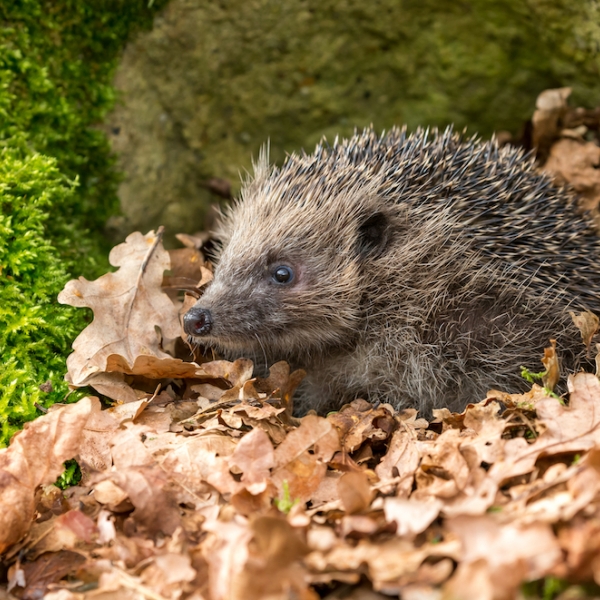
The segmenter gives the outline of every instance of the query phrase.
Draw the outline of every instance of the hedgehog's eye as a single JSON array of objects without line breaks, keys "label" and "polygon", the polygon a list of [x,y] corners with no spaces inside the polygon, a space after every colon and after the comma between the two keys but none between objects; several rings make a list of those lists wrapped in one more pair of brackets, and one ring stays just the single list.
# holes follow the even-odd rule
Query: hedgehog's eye
[{"label": "hedgehog's eye", "polygon": [[294,278],[293,270],[289,267],[284,265],[280,265],[275,268],[272,272],[272,278],[275,283],[282,285],[288,284],[292,282]]}]

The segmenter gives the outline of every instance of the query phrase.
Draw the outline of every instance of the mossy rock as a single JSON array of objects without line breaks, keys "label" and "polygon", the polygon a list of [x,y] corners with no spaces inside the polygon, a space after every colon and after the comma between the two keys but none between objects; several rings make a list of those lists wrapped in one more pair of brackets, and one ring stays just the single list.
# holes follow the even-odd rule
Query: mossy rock
[{"label": "mossy rock", "polygon": [[216,199],[205,187],[212,177],[226,178],[237,187],[240,171],[248,170],[261,145],[270,139],[271,159],[280,163],[286,152],[311,147],[323,136],[351,135],[353,130],[373,123],[377,130],[400,124],[444,127],[449,124],[488,136],[497,129],[516,132],[532,114],[536,96],[547,87],[573,86],[575,102],[594,107],[600,99],[596,49],[600,33],[595,5],[557,0],[447,2],[443,0],[305,0],[285,3],[278,0],[172,0],[157,18],[153,29],[128,46],[115,81],[123,100],[106,125],[126,176],[119,190],[125,219],[118,223],[121,236],[131,229],[149,230],[162,223],[172,232],[199,229],[207,204]]},{"label": "mossy rock", "polygon": [[87,324],[87,312],[57,305],[56,296],[68,279],[84,274],[91,278],[106,269],[108,244],[103,233],[106,218],[118,210],[117,185],[119,178],[106,136],[98,126],[114,103],[116,95],[112,83],[118,57],[131,32],[151,25],[153,13],[165,3],[156,1],[154,9],[148,8],[147,0],[92,2],[77,0],[56,3],[51,0],[23,0],[3,2],[0,8],[0,434],[0,447],[6,444],[11,434],[51,403],[64,399],[68,391],[64,378],[66,358],[76,335]]}]

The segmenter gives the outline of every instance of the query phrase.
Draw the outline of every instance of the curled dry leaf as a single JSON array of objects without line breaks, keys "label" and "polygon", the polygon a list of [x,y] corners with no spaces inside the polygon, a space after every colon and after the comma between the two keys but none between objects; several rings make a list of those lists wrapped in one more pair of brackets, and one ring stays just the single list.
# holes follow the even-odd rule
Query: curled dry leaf
[{"label": "curled dry leaf", "polygon": [[504,447],[504,458],[493,465],[490,471],[490,477],[497,482],[501,483],[512,477],[525,474],[532,471],[539,456],[586,450],[593,448],[600,443],[600,383],[595,376],[585,373],[580,373],[569,379],[569,385],[571,392],[569,406],[564,406],[554,398],[548,398],[541,400],[535,405],[540,422],[544,430],[533,444],[528,444],[523,438],[519,437],[507,441]]},{"label": "curled dry leaf", "polygon": [[395,428],[396,424],[390,412],[383,406],[376,409],[370,404],[363,400],[356,400],[343,410],[332,413],[327,417],[339,432],[342,448],[348,452],[353,452],[366,440],[386,440]]},{"label": "curled dry leaf", "polygon": [[368,478],[364,472],[352,472],[346,473],[337,481],[337,487],[341,502],[344,509],[348,514],[353,514],[366,511],[370,506],[373,495]]},{"label": "curled dry leaf", "polygon": [[600,327],[600,319],[594,313],[587,311],[576,313],[570,311],[569,313],[575,325],[580,331],[583,341],[589,354],[592,339]]},{"label": "curled dry leaf", "polygon": [[339,438],[337,432],[328,420],[313,415],[309,415],[302,419],[300,427],[290,432],[286,438],[275,451],[275,465],[272,476],[274,482],[278,489],[282,489],[285,481],[289,486],[289,491],[292,498],[306,501],[317,488],[325,475],[327,468],[326,464],[339,448]]},{"label": "curled dry leaf", "polygon": [[558,357],[556,350],[556,340],[552,339],[551,341],[551,346],[544,349],[544,357],[542,358],[542,362],[545,368],[546,373],[543,377],[544,386],[550,390],[553,390],[560,378],[560,367]]},{"label": "curled dry leaf", "polygon": [[2,508],[0,512],[0,553],[19,540],[28,530],[31,524],[35,509],[35,492],[39,485],[53,483],[63,470],[63,462],[77,455],[82,438],[82,432],[92,409],[92,399],[85,398],[76,404],[60,407],[30,423],[26,424],[24,430],[16,435],[8,448],[0,451],[0,500]]}]

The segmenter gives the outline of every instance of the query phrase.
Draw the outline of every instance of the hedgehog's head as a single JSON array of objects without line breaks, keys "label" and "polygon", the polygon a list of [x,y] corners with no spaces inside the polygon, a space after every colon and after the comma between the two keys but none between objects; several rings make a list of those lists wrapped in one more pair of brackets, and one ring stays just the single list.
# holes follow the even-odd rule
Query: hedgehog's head
[{"label": "hedgehog's head", "polygon": [[220,234],[223,244],[213,281],[196,305],[184,316],[184,330],[198,342],[230,353],[265,352],[272,358],[301,358],[334,347],[350,345],[357,334],[364,326],[364,281],[371,264],[384,254],[390,238],[390,218],[378,194],[378,185],[374,178],[339,160],[333,161],[317,154],[309,156],[292,156],[281,169],[270,169],[264,159],[255,167],[255,177],[245,184],[241,197],[224,218]]}]

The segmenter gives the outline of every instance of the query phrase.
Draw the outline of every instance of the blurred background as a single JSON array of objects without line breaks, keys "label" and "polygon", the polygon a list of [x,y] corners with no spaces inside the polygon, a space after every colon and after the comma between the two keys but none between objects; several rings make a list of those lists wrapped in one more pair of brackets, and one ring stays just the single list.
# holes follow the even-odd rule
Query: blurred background
[{"label": "blurred background", "polygon": [[241,172],[249,168],[261,145],[270,139],[271,159],[280,164],[286,153],[304,148],[310,151],[321,137],[345,136],[372,123],[378,131],[396,125],[454,127],[487,137],[496,132],[521,144],[539,93],[548,88],[571,86],[573,104],[592,107],[599,104],[600,4],[592,1],[549,0],[292,0],[171,0],[154,18],[152,30],[133,37],[123,53],[114,79],[120,102],[104,123],[124,176],[118,191],[122,213],[108,222],[112,237],[119,240],[131,230],[145,231],[163,223],[169,233],[201,229],[209,204],[238,190]]}]

